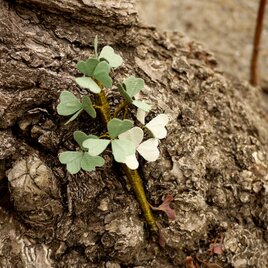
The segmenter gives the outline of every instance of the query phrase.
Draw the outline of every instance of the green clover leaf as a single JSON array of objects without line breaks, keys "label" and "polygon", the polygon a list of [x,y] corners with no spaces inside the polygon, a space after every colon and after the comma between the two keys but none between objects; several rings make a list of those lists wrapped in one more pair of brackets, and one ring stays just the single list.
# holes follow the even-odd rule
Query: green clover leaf
[{"label": "green clover leaf", "polygon": [[83,76],[85,77],[79,77],[75,79],[76,83],[82,88],[85,88],[89,90],[93,93],[97,94],[101,92],[101,89],[99,85],[90,77],[89,77]]},{"label": "green clover leaf", "polygon": [[123,62],[123,60],[121,56],[115,53],[113,48],[109,46],[104,46],[99,56],[99,58],[100,60],[105,59],[109,64],[112,68],[116,68],[120,66]]},{"label": "green clover leaf", "polygon": [[89,138],[84,141],[82,145],[83,147],[88,149],[88,153],[93,156],[96,156],[102,153],[106,148],[109,145],[110,141],[111,140],[101,139],[95,139]]},{"label": "green clover leaf", "polygon": [[118,135],[128,130],[133,127],[133,121],[126,119],[122,120],[117,118],[113,118],[113,119],[109,121],[107,126],[109,134],[111,138],[112,139],[116,138]]},{"label": "green clover leaf", "polygon": [[141,91],[144,86],[144,80],[140,78],[137,78],[133,76],[131,76],[129,77],[123,81],[123,83],[126,89],[126,91],[130,98],[134,97],[136,95]]},{"label": "green clover leaf", "polygon": [[151,108],[151,105],[148,104],[144,101],[137,100],[135,97],[141,90],[144,86],[144,82],[143,79],[134,77],[135,76],[131,76],[129,77],[123,81],[123,84],[119,84],[118,87],[118,89],[122,96],[130,103],[131,103],[138,108],[139,108],[146,112],[149,112]]},{"label": "green clover leaf", "polygon": [[101,61],[96,67],[93,74],[93,77],[103,84],[106,88],[111,88],[112,86],[112,80],[110,76],[109,75],[110,71],[110,67],[108,63],[104,61]]},{"label": "green clover leaf", "polygon": [[85,133],[81,131],[75,131],[73,134],[73,136],[75,140],[79,145],[82,150],[86,150],[87,149],[82,146],[83,142],[87,139],[97,139],[98,137],[94,135],[88,135]]},{"label": "green clover leaf", "polygon": [[57,110],[58,114],[65,116],[74,115],[64,124],[67,124],[77,118],[80,113],[84,110],[92,117],[95,118],[96,116],[96,112],[93,106],[89,97],[85,95],[82,99],[82,104],[79,100],[74,94],[68,91],[62,91],[60,95],[60,102],[57,107]]},{"label": "green clover leaf", "polygon": [[67,165],[67,169],[71,174],[75,174],[79,172],[81,168],[81,160],[83,156],[83,152],[79,151],[80,152],[71,151],[67,151],[59,154],[59,159],[62,164],[66,164]]},{"label": "green clover leaf", "polygon": [[87,76],[92,76],[95,69],[99,62],[99,60],[95,58],[89,58],[88,60],[84,61],[82,61],[78,62],[76,66],[78,70],[82,73]]},{"label": "green clover leaf", "polygon": [[119,84],[118,86],[118,90],[122,96],[126,99],[127,102],[131,103],[133,102],[133,98],[128,94],[123,85],[124,84]]},{"label": "green clover leaf", "polygon": [[138,108],[139,108],[144,111],[147,112],[149,112],[151,108],[151,105],[150,105],[144,101],[136,100],[135,100],[131,103]]},{"label": "green clover leaf", "polygon": [[87,96],[83,96],[82,99],[82,107],[92,118],[96,118],[96,110],[95,110],[89,97]]},{"label": "green clover leaf", "polygon": [[74,94],[68,91],[62,91],[60,95],[60,102],[58,106],[57,105],[57,110],[58,114],[65,116],[68,116],[80,111],[82,107],[82,106],[78,98],[76,98]]},{"label": "green clover leaf", "polygon": [[[101,87],[93,80],[97,80],[107,88],[111,88],[112,86],[112,80],[110,76],[109,75],[110,71],[110,67],[108,63],[104,61],[100,62],[96,59],[92,58],[88,60],[83,62],[79,62],[77,66],[78,69],[87,76],[81,77],[75,79],[76,82],[80,87],[88,89],[92,92],[96,94],[101,92]],[[95,64],[97,60],[98,64]],[[89,65],[92,64],[92,66]]]},{"label": "green clover leaf", "polygon": [[127,157],[134,154],[136,149],[134,144],[130,141],[126,140],[122,140],[116,139],[114,140],[112,140],[111,145],[112,147],[112,151],[115,161],[122,163],[124,163]]},{"label": "green clover leaf", "polygon": [[101,156],[92,156],[85,152],[81,161],[81,168],[86,171],[90,171],[95,170],[96,167],[100,167],[104,165],[105,161]]},{"label": "green clover leaf", "polygon": [[79,172],[81,168],[86,171],[90,171],[95,170],[96,167],[100,167],[104,165],[105,162],[103,158],[99,156],[92,156],[87,153],[88,152],[76,151],[67,151],[59,154],[59,159],[62,164],[66,164],[67,168],[67,169],[71,174],[75,174]]}]

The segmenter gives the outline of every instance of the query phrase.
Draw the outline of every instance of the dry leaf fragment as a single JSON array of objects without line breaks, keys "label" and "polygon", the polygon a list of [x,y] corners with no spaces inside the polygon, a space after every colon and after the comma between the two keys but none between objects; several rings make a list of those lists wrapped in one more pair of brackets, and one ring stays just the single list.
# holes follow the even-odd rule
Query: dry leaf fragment
[{"label": "dry leaf fragment", "polygon": [[193,259],[191,256],[187,256],[185,260],[185,267],[188,268],[199,268],[195,266]]},{"label": "dry leaf fragment", "polygon": [[170,207],[170,204],[173,200],[173,195],[171,194],[167,194],[163,202],[160,206],[156,207],[155,207],[151,205],[150,205],[153,210],[156,210],[165,212],[168,218],[172,220],[174,220],[176,219],[176,215],[175,210]]}]

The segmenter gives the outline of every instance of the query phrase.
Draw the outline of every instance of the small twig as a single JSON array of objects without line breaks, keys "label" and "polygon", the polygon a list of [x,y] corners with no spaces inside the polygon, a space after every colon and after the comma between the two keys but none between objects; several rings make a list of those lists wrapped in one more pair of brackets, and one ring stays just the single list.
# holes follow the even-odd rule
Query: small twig
[{"label": "small twig", "polygon": [[257,86],[259,81],[258,72],[258,56],[260,47],[260,43],[263,25],[263,21],[264,15],[265,10],[266,0],[260,0],[258,14],[255,31],[254,41],[252,54],[250,70],[250,82],[253,86]]}]

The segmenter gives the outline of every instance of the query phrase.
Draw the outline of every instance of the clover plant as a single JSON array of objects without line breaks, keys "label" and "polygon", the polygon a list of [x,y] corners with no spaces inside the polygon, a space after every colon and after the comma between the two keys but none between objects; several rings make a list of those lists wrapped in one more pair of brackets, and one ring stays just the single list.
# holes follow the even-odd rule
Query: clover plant
[{"label": "clover plant", "polygon": [[[159,151],[158,147],[160,140],[166,136],[167,132],[165,127],[168,122],[168,117],[164,114],[159,114],[145,125],[145,115],[151,110],[152,106],[145,101],[139,99],[139,94],[144,87],[144,83],[143,79],[132,76],[128,77],[114,87],[111,75],[111,71],[119,67],[123,62],[121,56],[115,53],[113,48],[109,46],[105,46],[98,55],[98,41],[96,36],[94,43],[95,55],[84,61],[79,61],[76,67],[84,75],[75,79],[76,83],[82,88],[86,89],[91,93],[95,94],[94,102],[91,101],[90,96],[83,96],[80,101],[72,92],[66,91],[61,92],[60,97],[60,102],[57,107],[58,114],[70,117],[66,124],[74,120],[84,111],[92,118],[100,117],[103,130],[102,135],[88,134],[78,130],[73,133],[74,139],[79,146],[79,150],[63,152],[59,154],[59,159],[62,164],[66,164],[66,167],[69,173],[74,174],[78,173],[81,169],[85,171],[92,171],[96,168],[105,165],[105,160],[101,155],[110,144],[113,156],[115,161],[121,163],[122,167],[130,181],[143,209],[146,219],[152,230],[158,230],[145,196],[140,176],[137,170],[139,163],[137,157],[137,153],[143,157],[147,161],[155,161],[159,156]],[[106,96],[108,90],[118,90],[122,97],[122,101],[115,109],[111,109],[110,104]],[[131,118],[129,107],[137,107],[136,119]]]}]

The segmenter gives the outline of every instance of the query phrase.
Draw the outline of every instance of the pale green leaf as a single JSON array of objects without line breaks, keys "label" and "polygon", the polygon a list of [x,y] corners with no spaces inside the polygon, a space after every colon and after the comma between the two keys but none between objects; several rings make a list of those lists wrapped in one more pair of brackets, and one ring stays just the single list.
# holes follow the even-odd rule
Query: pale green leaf
[{"label": "pale green leaf", "polygon": [[136,117],[138,121],[142,123],[144,126],[145,122],[146,112],[143,110],[139,108],[138,107]]},{"label": "pale green leaf", "polygon": [[134,170],[138,168],[139,164],[138,160],[137,159],[135,154],[133,154],[128,156],[127,156],[124,162],[128,167],[129,169]]},{"label": "pale green leaf", "polygon": [[96,116],[96,110],[95,110],[89,97],[87,96],[83,96],[82,101],[82,106],[85,111],[93,118],[97,117]]},{"label": "pale green leaf", "polygon": [[65,125],[69,124],[69,123],[77,118],[82,111],[84,109],[81,109],[75,113],[65,124]]},{"label": "pale green leaf", "polygon": [[109,134],[112,139],[116,137],[120,134],[128,130],[133,127],[133,121],[127,119],[121,120],[117,118],[113,118],[113,119],[109,121],[107,126]]},{"label": "pale green leaf", "polygon": [[57,105],[57,110],[58,114],[65,116],[71,115],[73,114],[82,108],[82,104],[80,102],[78,98],[76,98],[74,94],[68,91],[65,90],[61,92],[60,97],[60,102],[58,106]]},{"label": "pale green leaf", "polygon": [[81,61],[77,63],[76,68],[81,72],[87,76],[92,76],[94,71],[96,67],[99,62],[99,60],[95,58],[89,58],[89,59],[85,61]]},{"label": "pale green leaf", "polygon": [[127,140],[119,140],[115,139],[117,140],[112,140],[111,145],[112,143],[112,151],[115,161],[122,163],[125,161],[127,156],[132,155],[135,153],[135,145],[131,142]]},{"label": "pale green leaf", "polygon": [[142,142],[144,134],[142,129],[138,127],[134,127],[130,129],[119,135],[118,136],[119,139],[122,140],[127,140],[133,142],[136,148]]},{"label": "pale green leaf", "polygon": [[97,136],[93,135],[89,134],[91,135],[88,135],[82,131],[75,131],[73,134],[73,136],[75,140],[79,145],[81,149],[85,149],[82,145],[83,141],[85,141],[87,139],[97,139]]},{"label": "pale green leaf", "polygon": [[83,152],[79,151],[78,152],[74,151],[67,151],[59,154],[59,159],[62,164],[66,164],[68,172],[72,174],[75,174],[79,172],[81,168],[81,160],[83,156]]},{"label": "pale green leaf", "polygon": [[137,78],[133,76],[131,76],[129,77],[123,81],[124,86],[125,84],[127,94],[131,97],[133,97],[141,91],[141,90],[144,86],[144,80],[140,78]]},{"label": "pale green leaf", "polygon": [[110,142],[110,140],[102,139],[88,139],[84,141],[82,145],[83,145],[83,147],[88,149],[88,153],[93,156],[96,156],[102,153],[106,148]]},{"label": "pale green leaf", "polygon": [[151,108],[151,105],[147,104],[145,101],[135,100],[131,103],[134,105],[138,108],[139,108],[146,112],[149,112]]},{"label": "pale green leaf", "polygon": [[110,68],[109,64],[107,62],[103,61],[101,61],[96,67],[93,74],[94,78],[100,82],[107,88],[111,88],[112,86],[112,80],[110,76],[109,77]]},{"label": "pale green leaf", "polygon": [[92,78],[88,77],[80,77],[75,79],[76,83],[82,88],[85,88],[90,90],[91,92],[96,93],[96,94],[101,92],[101,88],[98,85]]},{"label": "pale green leaf", "polygon": [[118,90],[122,96],[126,99],[127,102],[132,103],[133,100],[131,96],[129,96],[124,87],[122,84],[119,84],[118,86]]},{"label": "pale green leaf", "polygon": [[81,168],[86,171],[90,171],[95,170],[96,167],[99,167],[103,166],[105,162],[103,158],[99,156],[92,156],[85,152],[81,160]]},{"label": "pale green leaf", "polygon": [[79,172],[81,168],[86,171],[90,171],[95,169],[95,167],[104,165],[104,160],[102,157],[96,156],[90,156],[87,152],[77,151],[67,151],[59,154],[59,159],[62,164],[66,164],[66,167],[69,173],[74,174],[75,174]]},{"label": "pale green leaf", "polygon": [[164,114],[159,114],[148,123],[145,125],[148,130],[152,133],[154,137],[158,139],[162,139],[166,137],[167,133],[167,131],[165,127],[167,125],[168,121],[168,116]]},{"label": "pale green leaf", "polygon": [[145,141],[138,146],[137,150],[139,153],[145,160],[150,161],[154,161],[158,158],[160,153],[158,149],[159,140],[154,138],[152,138]]},{"label": "pale green leaf", "polygon": [[109,64],[112,68],[116,68],[120,66],[123,62],[123,60],[121,56],[115,53],[113,48],[109,46],[104,46],[99,56],[99,59],[104,59],[109,62]]}]

